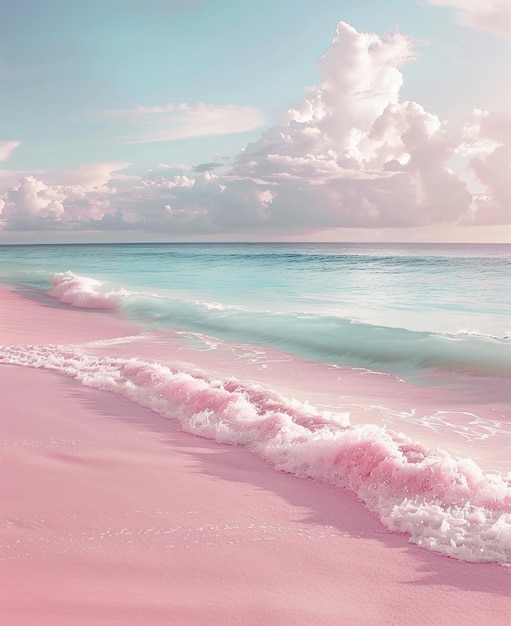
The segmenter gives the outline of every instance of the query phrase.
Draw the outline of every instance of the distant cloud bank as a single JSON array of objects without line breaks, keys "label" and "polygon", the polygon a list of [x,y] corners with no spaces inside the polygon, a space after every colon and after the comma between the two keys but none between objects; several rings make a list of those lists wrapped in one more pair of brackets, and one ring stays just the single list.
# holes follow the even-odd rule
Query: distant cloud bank
[{"label": "distant cloud bank", "polygon": [[[142,176],[130,174],[129,163],[85,164],[73,171],[45,172],[19,177],[0,197],[1,227],[8,230],[112,230],[135,229],[172,235],[242,232],[310,232],[341,227],[368,228],[511,224],[511,115],[485,111],[469,113],[465,127],[449,132],[445,122],[415,102],[400,100],[403,77],[400,68],[414,59],[413,40],[398,31],[381,38],[373,33],[362,33],[341,21],[331,44],[318,63],[321,80],[300,104],[284,113],[277,124],[266,129],[258,140],[246,146],[229,166],[214,161],[190,167],[162,164]],[[159,129],[128,139],[133,142],[150,142],[243,132],[262,126],[263,116],[256,108],[200,104],[196,106],[167,104],[126,110],[104,111],[100,115],[155,126]],[[483,2],[429,0],[430,4],[460,8],[460,19],[487,25],[500,21],[503,28],[511,13],[501,2]],[[464,157],[478,186],[477,193],[470,191],[465,183],[452,169],[452,159]],[[0,142],[0,160],[7,160],[19,142]]]}]

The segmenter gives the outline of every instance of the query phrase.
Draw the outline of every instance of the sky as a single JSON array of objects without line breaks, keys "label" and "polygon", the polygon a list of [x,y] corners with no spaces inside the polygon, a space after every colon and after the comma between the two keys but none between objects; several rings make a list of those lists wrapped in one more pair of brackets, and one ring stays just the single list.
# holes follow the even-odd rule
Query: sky
[{"label": "sky", "polygon": [[0,0],[0,242],[155,241],[511,241],[511,2],[507,0],[301,0],[90,0],[86,4],[64,0]]}]

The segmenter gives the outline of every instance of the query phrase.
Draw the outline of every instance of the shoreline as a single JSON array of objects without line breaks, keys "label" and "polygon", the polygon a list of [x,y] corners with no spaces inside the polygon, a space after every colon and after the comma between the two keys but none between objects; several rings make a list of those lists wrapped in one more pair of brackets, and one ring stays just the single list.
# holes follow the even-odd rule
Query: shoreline
[{"label": "shoreline", "polygon": [[[179,431],[174,422],[107,392],[92,389],[54,373],[0,363],[0,397],[4,438],[1,450],[1,482],[5,496],[0,547],[0,613],[9,624],[145,624],[334,624],[426,624],[457,623],[462,615],[465,624],[504,624],[511,610],[511,570],[500,565],[465,563],[411,545],[405,536],[387,531],[351,493],[277,471],[260,458],[238,447],[223,445]],[[0,343],[69,343],[128,334],[134,327],[110,314],[93,314],[59,305],[40,304],[6,287],[1,294]]]},{"label": "shoreline", "polygon": [[138,334],[142,329],[112,312],[108,314],[101,310],[72,308],[43,293],[31,288],[0,283],[1,316],[0,321],[0,344],[9,345],[29,344],[33,345],[79,343],[83,343],[99,339],[108,339],[131,334]]}]

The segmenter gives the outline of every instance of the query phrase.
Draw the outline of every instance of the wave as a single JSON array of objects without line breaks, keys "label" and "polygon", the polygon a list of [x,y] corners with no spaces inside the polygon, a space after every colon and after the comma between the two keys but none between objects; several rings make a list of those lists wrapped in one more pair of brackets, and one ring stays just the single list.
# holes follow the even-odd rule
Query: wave
[{"label": "wave", "polygon": [[310,405],[291,400],[261,386],[232,379],[213,379],[144,360],[93,356],[77,346],[0,347],[0,363],[46,369],[72,377],[87,386],[115,393],[179,423],[185,431],[225,444],[244,446],[270,463],[277,469],[353,491],[388,529],[409,534],[412,543],[463,560],[478,562],[495,562],[511,566],[511,485],[498,474],[484,473],[471,459],[458,459],[441,450],[433,451],[416,442],[375,425],[350,425],[348,414],[320,411]]},{"label": "wave", "polygon": [[481,376],[511,377],[511,340],[509,336],[498,337],[486,335],[482,332],[460,329],[455,332],[438,333],[378,325],[330,315],[257,311],[239,306],[174,297],[166,294],[144,293],[110,288],[106,283],[87,277],[78,276],[69,272],[53,276],[53,285],[48,294],[71,306],[86,308],[118,309],[127,317],[151,328],[166,326],[208,334],[232,341],[260,344],[316,361],[356,367],[363,367],[386,371],[399,376],[416,377],[428,370],[458,371]]},{"label": "wave", "polygon": [[511,339],[509,335],[493,336],[474,329],[460,328],[456,331],[439,333],[373,324],[367,322],[329,315],[311,313],[281,312],[249,309],[243,306],[178,297],[170,292],[145,292],[115,288],[103,281],[67,272],[48,276],[39,273],[25,280],[40,287],[51,282],[51,287],[46,291],[49,295],[70,306],[91,309],[117,310],[126,317],[150,329],[168,327],[200,333],[230,341],[262,345],[315,361],[387,372],[411,380],[420,380],[436,370],[461,372],[479,376],[511,377]]},{"label": "wave", "polygon": [[119,308],[122,298],[129,294],[124,290],[119,291],[107,290],[104,282],[88,277],[78,276],[70,272],[54,274],[52,281],[52,287],[47,293],[52,297],[57,299],[61,302],[74,307],[92,309],[114,309]]}]

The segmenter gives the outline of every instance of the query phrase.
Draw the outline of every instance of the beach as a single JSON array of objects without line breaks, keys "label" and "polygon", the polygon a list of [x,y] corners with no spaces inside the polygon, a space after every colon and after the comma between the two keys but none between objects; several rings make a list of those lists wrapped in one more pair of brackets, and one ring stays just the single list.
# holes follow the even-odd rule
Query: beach
[{"label": "beach", "polygon": [[38,1],[0,2],[0,74],[4,130],[0,135],[0,626],[499,626],[511,623],[511,195],[511,0],[397,0],[388,2],[183,0]]},{"label": "beach", "polygon": [[[107,392],[85,387],[71,378],[51,372],[0,363],[0,377],[3,432],[1,473],[3,505],[0,575],[2,622],[12,624],[339,624],[456,624],[497,624],[505,624],[511,609],[511,570],[494,563],[465,563],[412,545],[405,534],[390,533],[350,492],[273,469],[267,462],[241,448],[212,442],[180,431],[178,424],[132,402]],[[74,311],[45,296],[3,286],[0,344],[76,343],[125,335],[135,327],[111,314]]]}]

